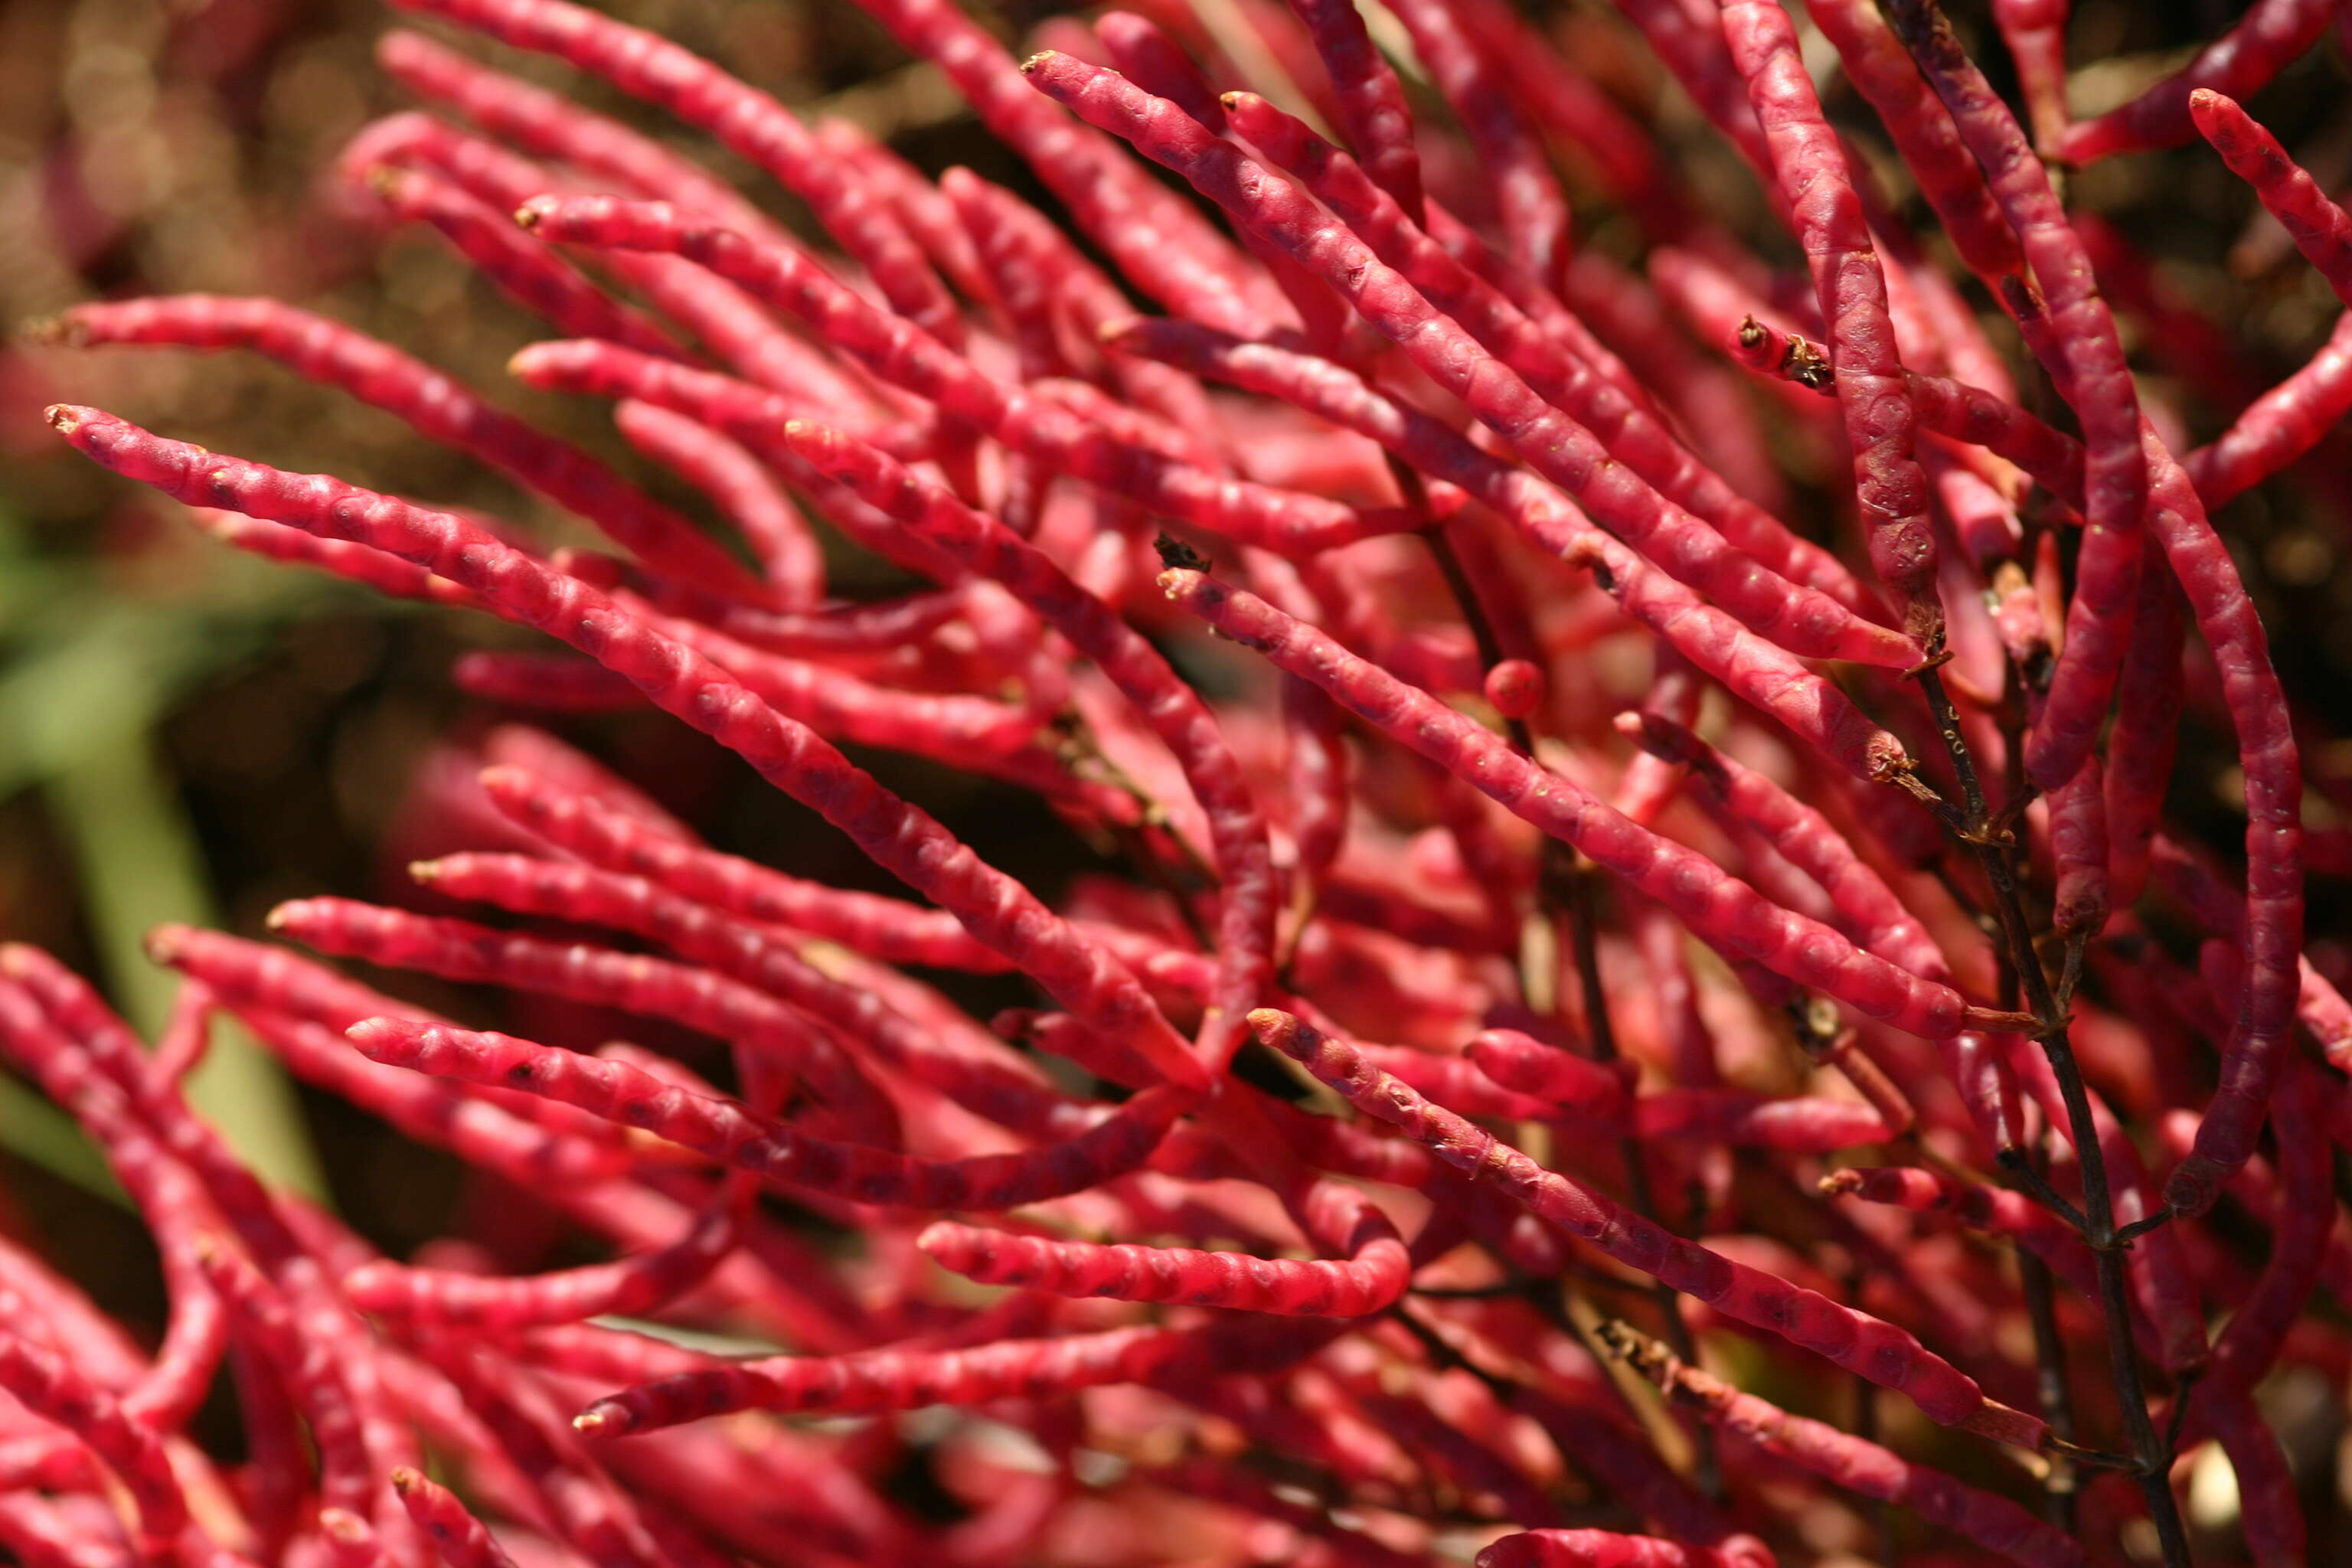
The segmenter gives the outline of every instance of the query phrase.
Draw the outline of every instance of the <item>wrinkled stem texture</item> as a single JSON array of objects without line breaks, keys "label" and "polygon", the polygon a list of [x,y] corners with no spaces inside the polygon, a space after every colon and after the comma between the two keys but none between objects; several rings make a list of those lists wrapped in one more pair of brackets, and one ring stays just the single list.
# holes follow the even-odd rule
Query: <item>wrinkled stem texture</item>
[{"label": "wrinkled stem texture", "polygon": [[[2335,5],[2264,0],[2092,118],[2092,39],[2157,36],[2114,0],[1994,0],[1981,62],[1933,0],[1515,5],[1503,0],[1180,0],[1036,22],[925,0],[680,9],[677,39],[571,0],[394,0],[436,33],[385,32],[375,62],[413,103],[358,128],[331,166],[332,211],[297,228],[213,190],[139,227],[225,83],[307,105],[342,57],[307,31],[282,77],[268,5],[198,7],[131,38],[67,27],[61,134],[7,205],[9,273],[51,302],[0,382],[58,387],[59,494],[177,505],[200,542],[117,524],[53,563],[34,527],[0,709],[29,752],[154,706],[150,688],[184,616],[246,661],[203,711],[291,691],[264,748],[174,715],[159,757],[260,781],[268,752],[334,759],[334,796],[384,804],[383,883],[313,889],[221,837],[282,807],[201,795],[190,814],[235,919],[146,933],[173,997],[153,1044],[46,951],[0,944],[0,1059],[97,1152],[83,1173],[150,1233],[102,1281],[155,1261],[161,1310],[119,1326],[30,1239],[73,1235],[26,1183],[0,1252],[0,1551],[33,1568],[836,1568],[866,1563],[1744,1568],[1844,1557],[2025,1564],[2316,1561],[2343,1526],[2301,1517],[2341,1444],[2352,1254],[2335,1152],[2352,1143],[2342,912],[2304,879],[2352,876],[2340,644],[2347,532],[2352,331],[2294,302],[2352,303],[2341,160],[2301,108]],[[191,1106],[226,1027],[305,1084],[345,1212],[268,1185]],[[404,603],[382,637],[271,636],[310,606],[189,565],[211,542]],[[383,476],[411,435],[446,448],[419,492],[517,490],[529,515],[446,508],[273,460],[334,450]],[[332,307],[125,285],[195,228],[226,289],[248,252]],[[49,658],[51,568],[122,597],[125,648]],[[440,370],[461,306],[512,356],[495,395]],[[379,310],[336,224],[421,234]],[[112,885],[24,922],[126,947]],[[155,852],[151,827],[95,814],[85,864]],[[448,697],[401,688],[420,650],[446,654]],[[319,649],[404,648],[378,682]],[[243,417],[314,395],[326,421]]]}]

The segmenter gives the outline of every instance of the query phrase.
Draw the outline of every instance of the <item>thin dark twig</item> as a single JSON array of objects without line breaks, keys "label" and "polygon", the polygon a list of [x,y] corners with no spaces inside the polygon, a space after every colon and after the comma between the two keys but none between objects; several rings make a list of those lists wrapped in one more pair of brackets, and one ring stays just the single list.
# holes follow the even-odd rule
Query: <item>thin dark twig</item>
[{"label": "thin dark twig", "polygon": [[[1607,1002],[1598,952],[1598,925],[1593,893],[1597,872],[1581,856],[1557,844],[1548,844],[1538,879],[1539,893],[1564,913],[1585,1007],[1585,1023],[1594,1058],[1604,1063],[1618,1060],[1621,1055]],[[1630,1134],[1620,1139],[1620,1154],[1625,1169],[1629,1205],[1640,1216],[1655,1221],[1659,1213],[1641,1143]],[[1664,1337],[1678,1357],[1696,1364],[1696,1345],[1684,1315],[1679,1293],[1661,1280],[1652,1288],[1662,1317]],[[1696,1480],[1701,1491],[1714,1501],[1722,1497],[1722,1476],[1711,1430],[1702,1423],[1694,1427]]]},{"label": "thin dark twig", "polygon": [[[2030,1248],[2011,1245],[2034,1343],[2038,1402],[2055,1440],[2071,1446],[2077,1436],[2072,1392],[2068,1380],[2065,1345],[2055,1314],[2055,1281],[2049,1265]],[[2079,1514],[2080,1477],[2074,1458],[2062,1450],[2052,1453],[2043,1482],[2044,1510],[2054,1525],[2072,1533]],[[2022,716],[2014,700],[2006,704],[2005,727],[2011,786],[2022,782]],[[2040,1180],[2040,1162],[2047,1159],[2047,1130],[2038,1135],[2034,1151],[2017,1151],[2016,1167]],[[2021,981],[2014,965],[2003,962],[2000,967],[2000,1003],[2006,1007],[2015,1007]],[[2018,672],[2012,671],[2012,696]]]},{"label": "thin dark twig", "polygon": [[[1538,910],[1567,929],[1585,1005],[1586,1030],[1595,1060],[1613,1063],[1620,1055],[1602,986],[1592,888],[1597,873],[1589,860],[1567,845],[1547,840],[1536,882]],[[1502,657],[1500,642],[1471,581],[1439,526],[1432,525],[1422,533],[1451,590],[1485,668],[1491,668]],[[1629,1134],[1619,1141],[1631,1208],[1644,1219],[1657,1220],[1659,1212],[1640,1143]],[[1680,1294],[1660,1281],[1652,1288],[1668,1344],[1685,1361],[1696,1358],[1696,1343],[1683,1313]],[[1697,1484],[1704,1494],[1717,1501],[1722,1496],[1722,1479],[1711,1431],[1701,1425],[1695,1429]],[[1426,514],[1426,497],[1418,475],[1391,458],[1391,466],[1409,503]],[[1506,720],[1507,731],[1514,746],[1533,759],[1535,737],[1524,720]]]},{"label": "thin dark twig", "polygon": [[[2085,1197],[2076,1223],[2094,1256],[2112,1376],[2134,1463],[2168,1568],[2186,1568],[2190,1557],[2168,1475],[2170,1453],[2151,1421],[2132,1336],[2124,1245],[2116,1225],[2114,1202],[2087,1086],[2072,1047],[2068,1020],[2040,962],[2014,868],[2012,847],[1985,816],[1979,831],[1966,837],[1991,888],[1993,909],[2028,1010],[2040,1023],[2034,1033],[2060,1089]],[[1940,735],[1967,795],[1981,800],[1972,759],[1952,703],[1934,667],[1917,672]]]},{"label": "thin dark twig", "polygon": [[[2034,1342],[2038,1401],[2053,1436],[2062,1443],[2074,1444],[2077,1435],[2072,1395],[2067,1378],[2065,1345],[2056,1320],[2053,1276],[2046,1261],[2021,1245],[2013,1249]],[[2063,1450],[2053,1452],[2044,1481],[2045,1509],[2054,1525],[2072,1532],[2078,1514],[2079,1482],[2074,1459]]]},{"label": "thin dark twig", "polygon": [[2053,1186],[2030,1162],[2021,1149],[2007,1149],[2000,1152],[1996,1157],[2005,1173],[2011,1176],[2015,1184],[2080,1232],[2088,1231],[2089,1222],[2084,1214]]}]

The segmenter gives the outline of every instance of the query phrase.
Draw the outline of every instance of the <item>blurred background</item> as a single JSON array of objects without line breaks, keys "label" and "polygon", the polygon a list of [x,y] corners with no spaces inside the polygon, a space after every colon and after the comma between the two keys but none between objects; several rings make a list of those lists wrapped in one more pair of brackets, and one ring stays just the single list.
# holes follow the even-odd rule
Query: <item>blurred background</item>
[{"label": "blurred background", "polygon": [[[185,291],[270,295],[336,318],[415,352],[539,422],[573,436],[684,510],[708,516],[700,498],[633,457],[598,406],[538,395],[507,381],[504,359],[542,332],[425,231],[397,232],[331,174],[336,153],[360,125],[403,104],[372,68],[372,47],[394,16],[368,2],[0,3],[0,937],[41,943],[94,979],[151,1035],[167,1013],[173,977],[143,957],[142,935],[162,921],[196,921],[256,935],[276,901],[323,891],[415,901],[405,862],[461,847],[417,826],[412,795],[471,774],[475,746],[502,719],[451,691],[447,668],[463,649],[522,640],[484,618],[409,605],[226,549],[191,528],[177,505],[96,469],[56,442],[40,412],[58,399],[93,404],[211,447],[503,515],[553,541],[591,536],[526,493],[387,416],[247,355],[27,348],[22,327],[79,300]],[[331,1099],[297,1092],[224,1027],[196,1089],[205,1110],[265,1170],[322,1194],[398,1254],[458,1223],[529,1227],[536,1215],[509,1194],[463,1189],[458,1167],[398,1141]],[[793,101],[855,116],[932,169],[961,161],[1016,182],[1020,173],[956,121],[958,103],[851,7],[685,1],[620,8]],[[14,1079],[0,1076],[0,1226],[34,1241],[135,1325],[153,1327],[163,1307],[149,1242],[71,1125]],[[552,724],[733,847],[840,884],[885,884],[846,841],[679,725],[651,715]],[[982,837],[990,855],[1048,888],[1088,853],[1031,797],[885,755],[858,759]],[[616,1020],[531,1016],[409,975],[375,977],[478,1021],[592,1042],[624,1032]],[[845,554],[832,574],[839,592],[865,597],[904,586],[885,565]],[[1029,998],[982,981],[971,999],[984,1012]],[[582,97],[674,136],[624,100],[590,90]],[[518,57],[502,63],[567,88],[565,73]],[[722,153],[712,163],[751,187]]]},{"label": "blurred background", "polygon": [[[152,924],[189,920],[255,935],[273,902],[319,891],[415,901],[399,867],[446,848],[415,826],[412,789],[456,771],[500,716],[453,694],[446,676],[459,651],[514,638],[482,618],[404,605],[229,552],[190,528],[173,505],[66,452],[39,418],[48,401],[87,402],[215,448],[513,517],[549,539],[567,536],[566,520],[389,418],[247,356],[26,348],[0,345],[0,936],[40,942],[94,977],[150,1032],[169,1005],[169,981],[139,950]],[[395,18],[367,0],[0,0],[0,322],[11,329],[86,299],[193,290],[278,296],[387,338],[587,445],[689,511],[698,504],[614,440],[603,409],[514,388],[502,363],[539,331],[426,233],[387,229],[331,172],[341,145],[371,117],[404,106],[371,67],[372,43]],[[2149,388],[2199,440],[2325,339],[2337,304],[2202,147],[2105,163],[2077,181],[2072,198],[2112,225],[2146,264],[2107,279]],[[928,71],[918,70],[846,0],[609,0],[608,8],[716,58],[797,107],[850,117],[929,171],[960,162],[1044,199]],[[483,1189],[328,1101],[299,1095],[225,1033],[201,1087],[207,1111],[265,1169],[322,1194],[395,1257],[457,1223],[560,1259],[562,1239],[512,1194]],[[2292,690],[2338,715],[2352,664],[2352,578],[2341,567],[2352,488],[2340,443],[2225,512],[2222,524],[2260,597]],[[13,1082],[0,1079],[0,1226],[47,1250],[135,1325],[155,1325],[162,1303],[150,1247],[71,1127]],[[837,884],[883,885],[842,840],[666,718],[553,721],[730,847]],[[1722,212],[1765,229],[1755,190],[1599,0],[1538,8],[1624,103],[1654,121]],[[2121,102],[2243,9],[2222,1],[2079,0],[2073,38],[2078,113]],[[887,757],[860,757],[1046,894],[1097,853],[1026,797]],[[2259,99],[2257,110],[2324,180],[2352,184],[2352,107],[2344,57],[2330,43]],[[2187,742],[2176,807],[2226,849],[2235,782],[2224,735]],[[702,155],[791,223],[805,215],[655,116],[538,59],[503,53],[499,60]],[[487,1026],[598,1039],[599,1020],[532,1015],[403,975],[383,983]],[[1632,227],[1576,179],[1578,242],[1639,262]],[[2315,960],[2342,970],[2340,906],[2315,884]],[[1852,94],[1833,87],[1829,102],[1874,156],[1884,148]],[[872,563],[843,560],[834,581],[852,595],[894,586]],[[1006,39],[1024,40],[1047,8],[998,8]],[[2306,760],[2317,784],[2352,780],[2341,749]],[[984,1012],[1025,998],[975,981],[969,999]],[[1816,488],[1810,530],[1840,527]],[[1982,6],[1952,7],[1973,37]]]}]

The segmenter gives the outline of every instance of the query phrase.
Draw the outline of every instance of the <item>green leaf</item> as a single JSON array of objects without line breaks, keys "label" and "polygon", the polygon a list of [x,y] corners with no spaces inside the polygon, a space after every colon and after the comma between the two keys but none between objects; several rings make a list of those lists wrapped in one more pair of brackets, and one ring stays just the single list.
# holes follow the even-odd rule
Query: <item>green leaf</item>
[{"label": "green leaf", "polygon": [[0,1078],[0,1145],[20,1159],[109,1202],[128,1207],[130,1203],[100,1155],[67,1114],[16,1079]]},{"label": "green leaf", "polygon": [[[164,921],[212,924],[215,915],[188,823],[156,765],[144,731],[84,742],[80,754],[48,778],[47,801],[79,864],[83,896],[110,988],[135,1026],[151,1038],[163,1026],[177,979],[145,958],[144,933]],[[292,1089],[281,1067],[243,1031],[216,1026],[213,1048],[185,1085],[190,1101],[266,1182],[323,1199],[325,1184]]]}]

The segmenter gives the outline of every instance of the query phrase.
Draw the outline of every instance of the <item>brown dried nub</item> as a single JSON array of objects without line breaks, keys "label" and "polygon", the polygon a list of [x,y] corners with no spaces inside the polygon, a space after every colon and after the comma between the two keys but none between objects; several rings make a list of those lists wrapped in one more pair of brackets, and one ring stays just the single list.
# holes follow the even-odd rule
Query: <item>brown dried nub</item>
[{"label": "brown dried nub", "polygon": [[1885,9],[1890,22],[1907,48],[1916,55],[1927,52],[1940,56],[1958,56],[1961,49],[1950,21],[1934,0],[1892,0]]},{"label": "brown dried nub", "polygon": [[1612,1319],[1594,1325],[1593,1335],[1609,1352],[1654,1382],[1664,1382],[1675,1367],[1675,1358],[1665,1346],[1640,1331],[1623,1321]]},{"label": "brown dried nub", "polygon": [[1204,572],[1210,571],[1212,563],[1208,559],[1181,541],[1164,531],[1155,538],[1153,546],[1164,569]]},{"label": "brown dried nub", "polygon": [[1832,363],[1820,348],[1793,332],[1789,338],[1780,370],[1783,376],[1811,389],[1818,391],[1830,385],[1832,378]]},{"label": "brown dried nub", "polygon": [[1836,1004],[1816,993],[1802,993],[1787,1005],[1801,1043],[1810,1053],[1825,1049],[1844,1032]]},{"label": "brown dried nub", "polygon": [[89,338],[86,329],[68,315],[60,314],[26,321],[18,329],[18,338],[26,343],[48,346],[85,346]]}]

